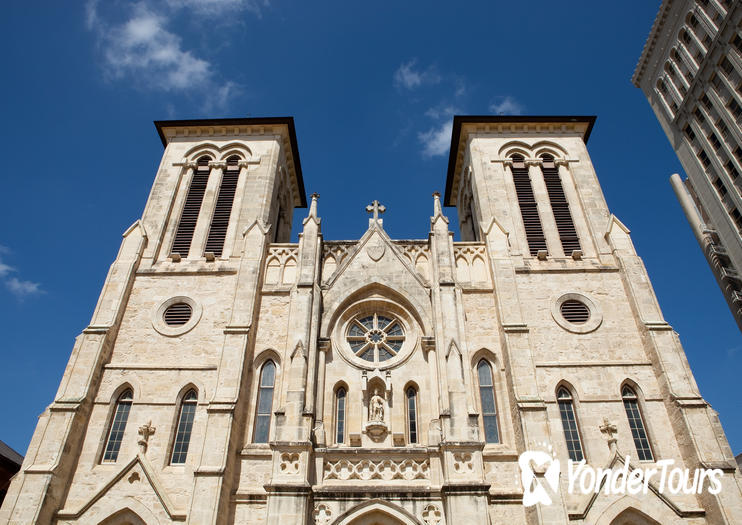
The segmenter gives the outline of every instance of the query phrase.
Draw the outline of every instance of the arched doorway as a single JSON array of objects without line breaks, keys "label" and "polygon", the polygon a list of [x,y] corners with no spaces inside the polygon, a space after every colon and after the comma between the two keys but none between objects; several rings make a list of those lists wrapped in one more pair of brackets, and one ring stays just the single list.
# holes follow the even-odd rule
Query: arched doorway
[{"label": "arched doorway", "polygon": [[649,517],[645,514],[635,509],[629,508],[624,511],[611,522],[611,525],[660,525],[660,523]]},{"label": "arched doorway", "polygon": [[117,512],[100,522],[99,525],[148,525],[135,512],[127,508],[128,509],[123,509]]},{"label": "arched doorway", "polygon": [[403,508],[383,500],[377,499],[368,501],[357,506],[340,515],[331,525],[420,525],[420,522],[411,514]]},{"label": "arched doorway", "polygon": [[403,522],[386,513],[379,510],[366,513],[354,519],[347,524],[349,525],[405,525]]}]

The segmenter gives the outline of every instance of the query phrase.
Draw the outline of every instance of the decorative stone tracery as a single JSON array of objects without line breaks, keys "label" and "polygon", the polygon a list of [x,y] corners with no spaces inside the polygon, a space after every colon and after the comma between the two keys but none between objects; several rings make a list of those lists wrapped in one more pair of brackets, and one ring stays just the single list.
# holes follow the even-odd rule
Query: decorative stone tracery
[{"label": "decorative stone tracery", "polygon": [[387,480],[405,480],[430,479],[430,468],[428,459],[421,460],[407,459],[400,461],[388,459],[377,461],[365,459],[358,461],[353,461],[342,459],[325,463],[323,480],[370,480],[374,479]]}]

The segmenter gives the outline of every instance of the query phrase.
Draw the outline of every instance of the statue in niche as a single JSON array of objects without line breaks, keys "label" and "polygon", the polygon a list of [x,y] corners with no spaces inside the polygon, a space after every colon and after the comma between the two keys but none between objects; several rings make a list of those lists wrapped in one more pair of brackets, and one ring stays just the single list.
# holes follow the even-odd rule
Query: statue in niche
[{"label": "statue in niche", "polygon": [[384,421],[384,400],[381,396],[378,388],[376,388],[373,394],[370,399],[369,406],[369,421],[382,422]]}]

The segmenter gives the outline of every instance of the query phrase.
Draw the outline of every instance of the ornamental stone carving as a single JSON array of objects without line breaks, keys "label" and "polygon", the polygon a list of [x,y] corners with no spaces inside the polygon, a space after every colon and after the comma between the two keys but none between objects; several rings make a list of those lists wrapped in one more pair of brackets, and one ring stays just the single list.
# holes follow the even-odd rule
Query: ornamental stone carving
[{"label": "ornamental stone carving", "polygon": [[453,466],[454,470],[458,473],[467,473],[473,471],[473,457],[471,453],[455,453],[453,456],[454,463]]},{"label": "ornamental stone carving", "polygon": [[300,465],[300,457],[298,453],[283,453],[280,457],[280,469],[282,473],[289,474],[294,474],[298,473]]},{"label": "ornamental stone carving", "polygon": [[438,525],[442,523],[442,513],[439,507],[432,504],[428,504],[424,509],[421,515],[423,522],[427,525]]},{"label": "ornamental stone carving", "polygon": [[417,460],[409,459],[398,461],[388,459],[380,461],[365,460],[353,461],[343,459],[333,462],[326,462],[324,470],[324,480],[370,480],[374,479],[389,480],[407,480],[426,479],[430,477],[428,460]]},{"label": "ornamental stone carving", "polygon": [[318,503],[315,507],[313,514],[315,525],[326,525],[330,523],[332,519],[332,512],[330,508],[327,504],[323,503]]}]

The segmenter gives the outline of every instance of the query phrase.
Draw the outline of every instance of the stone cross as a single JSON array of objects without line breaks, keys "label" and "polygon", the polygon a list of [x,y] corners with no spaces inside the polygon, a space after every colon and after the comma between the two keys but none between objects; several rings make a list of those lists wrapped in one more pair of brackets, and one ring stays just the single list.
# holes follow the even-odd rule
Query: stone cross
[{"label": "stone cross", "polygon": [[151,419],[147,424],[139,427],[138,433],[143,437],[138,441],[138,444],[142,453],[146,453],[149,439],[155,432],[156,428],[151,425]]},{"label": "stone cross", "polygon": [[613,425],[607,418],[603,418],[603,424],[599,428],[601,432],[607,435],[609,448],[613,451],[616,447],[617,438],[614,436],[617,432],[617,427],[614,423]]},{"label": "stone cross", "polygon": [[379,214],[383,214],[386,210],[385,206],[380,204],[378,200],[374,200],[371,204],[366,206],[366,211],[373,214],[373,221],[378,223],[379,218]]}]

